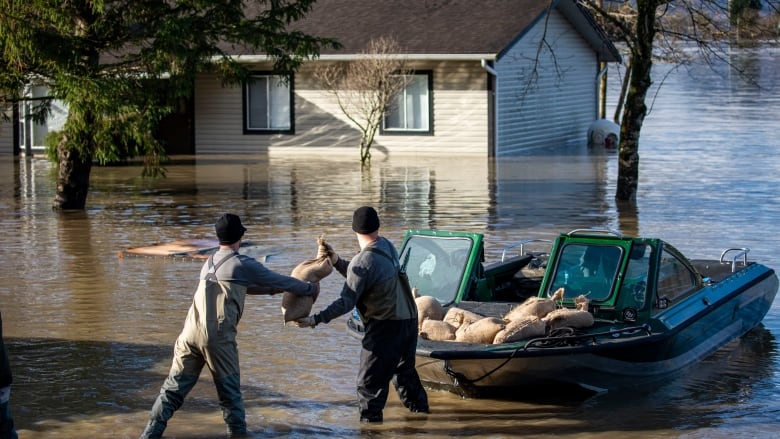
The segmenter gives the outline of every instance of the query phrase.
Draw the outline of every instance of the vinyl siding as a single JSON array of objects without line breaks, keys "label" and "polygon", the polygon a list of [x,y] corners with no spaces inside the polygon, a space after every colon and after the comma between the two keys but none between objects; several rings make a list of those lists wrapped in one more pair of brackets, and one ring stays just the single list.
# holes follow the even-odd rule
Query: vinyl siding
[{"label": "vinyl siding", "polygon": [[[555,148],[567,145],[586,143],[588,126],[597,118],[597,89],[596,84],[597,60],[593,51],[560,13],[554,10],[547,24],[544,17],[514,46],[495,63],[497,74],[497,156],[512,155],[529,149],[544,148]],[[540,60],[536,70],[537,78],[533,79],[534,59]],[[549,48],[541,43],[543,36]]]},{"label": "vinyl siding", "polygon": [[[223,88],[218,79],[211,75],[200,75],[196,81],[194,105],[196,153],[251,153],[281,151],[301,151],[310,153],[316,149],[331,152],[357,153],[360,133],[339,109],[333,96],[318,88],[312,78],[313,64],[302,67],[294,76],[295,104],[295,134],[243,134],[241,87]],[[433,62],[415,64],[413,69],[432,71],[433,79],[433,135],[421,135],[377,134],[371,151],[374,156],[392,152],[405,153],[423,153],[442,152],[487,154],[487,74],[477,62]]]},{"label": "vinyl siding", "polygon": [[13,154],[13,122],[9,120],[10,121],[0,121],[0,155],[9,155]]}]

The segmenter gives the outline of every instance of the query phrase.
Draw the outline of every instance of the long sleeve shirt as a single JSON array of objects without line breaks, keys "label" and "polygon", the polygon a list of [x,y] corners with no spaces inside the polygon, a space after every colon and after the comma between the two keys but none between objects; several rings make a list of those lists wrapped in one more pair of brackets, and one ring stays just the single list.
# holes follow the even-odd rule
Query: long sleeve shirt
[{"label": "long sleeve shirt", "polygon": [[340,258],[333,267],[346,278],[339,298],[314,316],[316,323],[327,323],[335,318],[347,313],[356,307],[366,325],[373,320],[400,320],[416,318],[416,307],[414,302],[401,285],[397,267],[398,253],[390,241],[381,236],[372,246],[387,254],[390,258],[365,248],[348,262]]},{"label": "long sleeve shirt", "polygon": [[[313,296],[318,292],[315,285],[270,270],[257,260],[245,255],[239,254],[235,257],[229,259],[219,267],[215,274],[220,281],[230,282],[249,287],[246,294],[272,294],[287,291],[300,296]],[[230,250],[220,250],[214,254],[213,261],[215,265],[224,258],[229,256],[234,252]],[[209,264],[205,263],[201,270],[201,279],[205,277],[209,270]]]}]

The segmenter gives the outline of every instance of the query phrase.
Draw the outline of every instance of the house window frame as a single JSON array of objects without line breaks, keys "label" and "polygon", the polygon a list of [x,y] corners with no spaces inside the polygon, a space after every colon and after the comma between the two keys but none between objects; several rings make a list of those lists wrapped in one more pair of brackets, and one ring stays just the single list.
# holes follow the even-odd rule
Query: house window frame
[{"label": "house window frame", "polygon": [[408,74],[412,76],[427,76],[427,95],[428,125],[427,129],[387,128],[387,115],[383,115],[380,131],[380,135],[407,135],[430,136],[434,135],[433,101],[433,70],[413,70]]},{"label": "house window frame", "polygon": [[[295,134],[295,114],[294,97],[295,93],[294,82],[294,75],[291,73],[283,73],[271,71],[253,71],[250,75],[248,80],[244,81],[242,89],[242,105],[243,127],[243,133],[253,135],[284,134]],[[289,128],[278,128],[270,127],[266,128],[250,127],[250,116],[251,116],[249,104],[250,87],[254,78],[260,78],[262,77],[266,78],[275,77],[279,77],[286,78],[288,87],[289,99]],[[267,102],[266,108],[269,107]]]}]

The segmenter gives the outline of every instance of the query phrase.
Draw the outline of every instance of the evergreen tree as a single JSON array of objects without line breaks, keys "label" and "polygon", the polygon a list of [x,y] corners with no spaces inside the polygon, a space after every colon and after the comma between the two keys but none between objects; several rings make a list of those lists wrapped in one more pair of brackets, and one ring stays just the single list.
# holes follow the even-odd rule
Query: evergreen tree
[{"label": "evergreen tree", "polygon": [[[0,0],[0,48],[3,54],[0,66],[0,85],[5,99],[20,99],[25,85],[42,84],[51,90],[48,98],[61,100],[69,109],[67,120],[51,153],[59,164],[54,209],[85,209],[92,163],[104,164],[134,157],[144,157],[144,174],[163,173],[164,148],[153,136],[157,123],[172,110],[165,104],[190,95],[196,73],[213,68],[226,83],[239,83],[249,72],[224,51],[230,47],[250,48],[271,55],[276,71],[294,71],[304,59],[318,56],[321,47],[338,45],[335,41],[292,31],[289,25],[303,18],[316,0],[59,0]],[[45,115],[46,105],[39,105],[38,116]]]}]

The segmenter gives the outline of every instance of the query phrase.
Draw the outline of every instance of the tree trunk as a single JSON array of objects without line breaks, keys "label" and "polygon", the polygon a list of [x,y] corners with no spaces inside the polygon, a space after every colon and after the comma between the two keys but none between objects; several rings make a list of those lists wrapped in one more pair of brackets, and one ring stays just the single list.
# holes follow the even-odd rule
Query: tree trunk
[{"label": "tree trunk", "polygon": [[651,78],[653,41],[655,33],[655,18],[659,0],[637,0],[637,34],[631,49],[631,69],[630,85],[626,100],[621,127],[616,200],[635,202],[638,186],[639,164],[639,136],[647,110],[645,99],[652,82]]},{"label": "tree trunk", "polygon": [[68,143],[64,135],[62,140],[58,146],[58,155],[59,161],[58,166],[57,187],[53,207],[56,210],[81,210],[85,209],[89,185],[92,162],[92,156],[86,157],[76,149],[68,147]]}]

